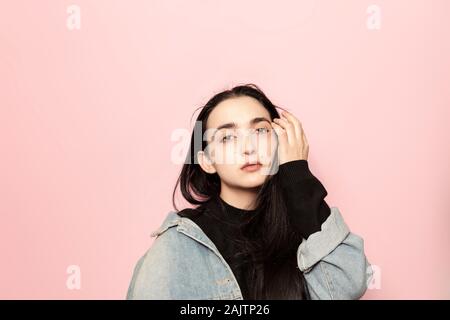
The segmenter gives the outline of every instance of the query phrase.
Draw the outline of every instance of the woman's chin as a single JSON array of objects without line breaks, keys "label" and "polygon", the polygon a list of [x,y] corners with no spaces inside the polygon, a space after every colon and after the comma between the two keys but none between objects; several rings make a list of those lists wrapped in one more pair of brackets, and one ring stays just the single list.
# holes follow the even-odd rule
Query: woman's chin
[{"label": "woman's chin", "polygon": [[250,177],[242,179],[242,187],[245,188],[256,188],[261,186],[264,182],[266,178],[264,175],[255,175],[255,176],[250,178]]}]

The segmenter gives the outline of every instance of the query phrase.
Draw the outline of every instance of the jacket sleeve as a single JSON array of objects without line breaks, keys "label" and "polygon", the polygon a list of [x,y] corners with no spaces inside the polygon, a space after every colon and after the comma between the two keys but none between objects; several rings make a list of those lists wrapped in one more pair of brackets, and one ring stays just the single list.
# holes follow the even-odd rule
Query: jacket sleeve
[{"label": "jacket sleeve", "polygon": [[[127,293],[126,300],[168,300],[173,299],[170,290],[170,285],[171,279],[170,275],[171,265],[178,263],[174,259],[174,255],[171,255],[170,241],[166,241],[161,237],[157,237],[154,241],[152,245],[142,257],[137,261]],[[164,233],[165,237],[171,233]]]},{"label": "jacket sleeve", "polygon": [[311,299],[315,300],[320,299],[336,300],[345,299],[358,299],[363,296],[367,289],[368,284],[373,274],[372,269],[364,253],[364,242],[361,237],[351,232],[345,222],[337,207],[331,207],[331,214],[321,226],[321,230],[310,235],[308,239],[303,239],[297,250],[297,260],[299,269],[303,272],[310,293]]}]

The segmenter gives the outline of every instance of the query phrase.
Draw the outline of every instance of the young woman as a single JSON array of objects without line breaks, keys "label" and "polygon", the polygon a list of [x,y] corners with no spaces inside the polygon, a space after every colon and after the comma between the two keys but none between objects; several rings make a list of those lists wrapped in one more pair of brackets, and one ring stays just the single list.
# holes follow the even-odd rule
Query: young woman
[{"label": "young woman", "polygon": [[[127,294],[128,299],[358,299],[365,293],[372,271],[364,252],[363,239],[350,231],[337,207],[329,207],[325,201],[327,191],[310,170],[307,162],[309,147],[301,122],[292,114],[285,110],[279,115],[277,108],[256,85],[247,84],[216,94],[201,108],[191,140],[190,151],[183,166],[172,196],[175,211],[169,213],[159,228],[151,234],[156,238],[153,244],[137,262]],[[196,207],[178,210],[175,204],[175,194],[178,184],[184,198]]]}]

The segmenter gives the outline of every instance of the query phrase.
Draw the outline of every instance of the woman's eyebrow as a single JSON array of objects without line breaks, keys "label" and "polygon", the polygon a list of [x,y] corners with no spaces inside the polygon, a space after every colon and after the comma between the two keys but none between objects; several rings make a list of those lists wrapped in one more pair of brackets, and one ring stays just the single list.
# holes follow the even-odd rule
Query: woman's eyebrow
[{"label": "woman's eyebrow", "polygon": [[[215,135],[218,131],[222,129],[235,128],[237,127],[237,124],[234,122],[229,122],[231,123],[226,123],[219,126],[218,126],[213,135],[211,138],[213,139]],[[265,117],[255,117],[248,122],[250,126],[254,125],[257,123],[264,121],[268,122],[270,125],[271,121]]]}]

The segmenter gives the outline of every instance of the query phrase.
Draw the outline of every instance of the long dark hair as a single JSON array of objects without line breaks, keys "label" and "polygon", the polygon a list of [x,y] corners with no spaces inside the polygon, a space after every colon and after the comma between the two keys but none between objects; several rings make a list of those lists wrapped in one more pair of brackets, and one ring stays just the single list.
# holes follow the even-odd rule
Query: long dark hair
[{"label": "long dark hair", "polygon": [[[237,250],[234,257],[239,257],[245,267],[246,280],[249,293],[248,299],[310,299],[309,294],[304,277],[297,264],[297,250],[302,238],[290,225],[284,200],[280,187],[278,175],[268,175],[263,185],[259,188],[255,203],[255,214],[251,215],[240,227],[240,236],[235,239]],[[205,150],[207,143],[203,138],[208,118],[212,111],[218,104],[226,99],[243,96],[253,97],[268,111],[272,120],[280,117],[275,105],[271,102],[259,87],[254,84],[234,86],[233,88],[216,94],[203,106],[197,118],[196,125],[192,134],[190,148],[173,191],[172,200],[174,208],[179,211],[175,204],[175,195],[178,184],[184,198],[191,204],[201,206],[212,199],[218,199],[221,187],[220,178],[217,173],[209,174],[202,170],[196,158],[198,151]],[[189,217],[194,214],[207,214],[208,211],[194,209],[178,212],[179,216]]]}]

